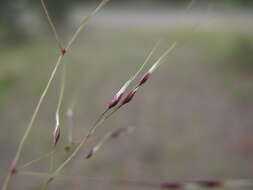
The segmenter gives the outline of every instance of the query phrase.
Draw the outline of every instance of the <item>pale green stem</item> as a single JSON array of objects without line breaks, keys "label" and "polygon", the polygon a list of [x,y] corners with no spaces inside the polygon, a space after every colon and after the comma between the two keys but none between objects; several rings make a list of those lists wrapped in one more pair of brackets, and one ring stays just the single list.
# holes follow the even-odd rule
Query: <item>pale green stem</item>
[{"label": "pale green stem", "polygon": [[[12,173],[12,169],[15,169],[18,161],[19,161],[21,154],[23,150],[23,147],[29,135],[32,128],[33,128],[33,124],[36,118],[41,105],[53,80],[55,75],[58,68],[61,64],[61,61],[64,55],[60,55],[54,68],[52,73],[51,74],[45,89],[44,90],[33,113],[30,121],[22,138],[18,147],[18,149],[14,158],[10,169],[8,172],[3,184],[2,189],[3,190],[7,190],[10,180],[11,176],[13,175]],[[78,35],[88,22],[92,16],[96,14],[102,7],[104,5],[109,1],[107,1],[103,0],[95,10],[87,17],[86,17],[77,30],[73,37],[68,44],[67,49],[69,49],[77,37]],[[46,15],[49,16],[49,15],[50,14]],[[47,7],[42,7],[45,8]]]},{"label": "pale green stem", "polygon": [[129,128],[120,128],[116,130],[114,130],[110,132],[109,132],[104,136],[103,137],[99,142],[97,145],[92,148],[92,154],[94,154],[108,141],[114,137],[112,135],[120,129],[121,130],[118,135],[119,135],[122,133],[130,132],[128,131],[132,128],[127,127]]},{"label": "pale green stem", "polygon": [[7,190],[10,179],[12,175],[11,170],[16,168],[17,162],[19,161],[21,154],[23,150],[24,145],[29,135],[32,128],[37,115],[41,105],[44,99],[51,84],[53,80],[57,70],[61,63],[61,61],[63,57],[64,56],[60,55],[54,68],[52,72],[45,88],[42,94],[34,111],[31,119],[29,123],[18,147],[18,149],[11,166],[10,170],[7,175],[3,185],[2,190]]},{"label": "pale green stem", "polygon": [[42,155],[37,158],[26,163],[17,169],[21,170],[26,168],[44,159],[55,153],[54,149],[53,151],[50,152]]},{"label": "pale green stem", "polygon": [[[124,93],[127,89],[128,87],[136,78],[144,68],[149,61],[153,54],[157,48],[161,41],[160,39],[155,45],[147,57],[144,62],[135,74],[131,76],[129,80],[125,82],[123,86],[121,87],[120,92],[123,88],[124,90],[120,93]],[[108,108],[100,115],[95,123],[96,126],[96,123],[100,122],[100,120],[102,120],[110,109]]]},{"label": "pale green stem", "polygon": [[63,45],[60,39],[55,26],[50,16],[47,8],[45,4],[44,0],[41,0],[41,3],[46,16],[48,21],[50,25],[56,41],[61,51],[63,49]]},{"label": "pale green stem", "polygon": [[89,14],[89,15],[84,18],[79,27],[74,34],[70,40],[67,46],[66,45],[66,50],[68,50],[74,42],[79,34],[82,30],[87,24],[90,20],[103,6],[109,2],[109,0],[102,0],[100,4],[96,7],[96,9]]},{"label": "pale green stem", "polygon": [[[60,91],[57,107],[55,115],[56,125],[55,123],[55,128],[60,127],[60,109],[62,104],[64,92],[65,86],[65,78],[66,74],[65,65],[63,65],[61,76],[61,80]],[[50,164],[50,170],[49,170],[50,172],[53,171],[54,165],[54,154],[51,155]],[[54,148],[55,150],[55,146],[54,144]]]},{"label": "pale green stem", "polygon": [[161,65],[163,60],[165,59],[163,58],[166,58],[172,50],[176,47],[177,43],[178,42],[174,42],[162,55],[151,67],[148,72],[149,73],[151,74],[152,73]]}]

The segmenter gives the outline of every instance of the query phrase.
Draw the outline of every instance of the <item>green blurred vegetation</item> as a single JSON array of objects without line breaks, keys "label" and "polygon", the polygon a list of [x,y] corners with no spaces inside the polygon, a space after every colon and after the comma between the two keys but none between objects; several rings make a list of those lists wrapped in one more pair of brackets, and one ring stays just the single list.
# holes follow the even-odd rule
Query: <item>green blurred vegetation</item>
[{"label": "green blurred vegetation", "polygon": [[[27,31],[22,24],[18,18],[27,11],[34,11],[38,13],[44,17],[41,7],[40,1],[32,0],[0,0],[0,41],[5,42],[17,42],[26,40],[28,38]],[[98,3],[98,0],[89,0],[85,1],[79,0],[45,0],[49,11],[55,23],[60,26],[66,24],[66,16],[73,7],[83,4]],[[253,5],[253,0],[206,0],[200,1],[196,0],[196,4],[202,4],[215,3],[227,5],[235,7],[241,7],[248,8]],[[165,6],[166,4],[174,6],[185,6],[191,0],[180,0],[176,1],[172,0],[158,0],[154,2],[153,0],[140,0],[136,3],[145,5],[146,4]],[[137,1],[129,0],[127,1],[119,0],[116,1],[111,3],[113,7],[114,6],[120,6],[133,5]]]},{"label": "green blurred vegetation", "polygon": [[229,55],[228,56],[228,61],[229,63],[234,65],[236,70],[241,71],[245,74],[245,72],[252,74],[253,70],[253,40],[244,35],[240,35],[236,37],[235,38],[234,42],[232,45],[231,51]]}]

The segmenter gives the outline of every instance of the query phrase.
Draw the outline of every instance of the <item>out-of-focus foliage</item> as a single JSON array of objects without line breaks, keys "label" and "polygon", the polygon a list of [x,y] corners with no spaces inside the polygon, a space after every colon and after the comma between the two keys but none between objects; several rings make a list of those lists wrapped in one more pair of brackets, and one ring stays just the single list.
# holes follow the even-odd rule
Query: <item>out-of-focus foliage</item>
[{"label": "out-of-focus foliage", "polygon": [[16,42],[22,40],[20,39],[24,39],[26,35],[23,29],[19,19],[20,14],[24,11],[24,2],[17,0],[0,0],[0,41]]},{"label": "out-of-focus foliage", "polygon": [[[83,3],[89,2],[90,1],[74,0],[45,0],[45,2],[51,17],[53,17],[56,23],[62,23],[62,21],[70,9],[78,3],[80,2]],[[31,0],[27,0],[27,6],[31,7],[32,8],[37,8],[41,9],[41,5],[40,0],[38,1]]]},{"label": "out-of-focus foliage", "polygon": [[[29,11],[33,11],[44,16],[41,9],[41,5],[40,0],[0,0],[0,41],[15,42],[26,39],[26,32],[23,27],[20,21],[20,16],[22,17],[23,13]],[[66,20],[65,17],[72,8],[80,4],[97,3],[101,0],[49,0],[45,0],[45,4],[46,3],[51,16],[56,24],[61,25],[64,23],[66,24]],[[123,6],[131,4],[145,5],[149,5],[174,6],[183,6],[188,4],[191,0],[138,0],[139,1],[131,0],[126,1],[124,0],[112,0],[111,6]],[[226,5],[231,5],[237,7],[249,7],[253,5],[253,1],[251,0],[195,0],[196,4],[215,3]]]},{"label": "out-of-focus foliage", "polygon": [[232,64],[235,66],[236,69],[244,73],[247,72],[253,73],[253,61],[252,63],[253,57],[253,42],[249,37],[242,35],[236,38],[234,43],[230,54],[229,55],[229,64],[233,63]]}]

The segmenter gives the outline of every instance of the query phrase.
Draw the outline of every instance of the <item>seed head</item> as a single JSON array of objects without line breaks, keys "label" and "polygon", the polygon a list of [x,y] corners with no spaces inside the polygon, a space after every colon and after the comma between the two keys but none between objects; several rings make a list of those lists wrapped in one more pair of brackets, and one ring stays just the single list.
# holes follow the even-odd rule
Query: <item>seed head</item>
[{"label": "seed head", "polygon": [[85,158],[88,159],[92,157],[94,152],[93,153],[93,149],[91,150],[90,151],[86,153]]},{"label": "seed head", "polygon": [[128,94],[124,99],[121,104],[123,105],[129,103],[133,98],[138,89],[138,87],[136,88],[128,93]]},{"label": "seed head", "polygon": [[117,105],[121,98],[122,98],[123,94],[124,93],[119,94],[117,93],[109,103],[107,107],[107,109],[110,109]]},{"label": "seed head", "polygon": [[149,73],[144,74],[144,75],[140,81],[138,86],[141,86],[142,85],[150,78],[151,74],[152,73],[147,72]]},{"label": "seed head", "polygon": [[54,144],[55,146],[58,142],[60,137],[60,127],[58,126],[56,126],[54,131],[53,134],[54,140]]},{"label": "seed head", "polygon": [[125,128],[120,128],[118,129],[112,133],[111,134],[111,138],[117,138],[120,134],[121,136],[121,132],[122,133],[127,129]]},{"label": "seed head", "polygon": [[110,109],[117,105],[121,99],[127,88],[131,82],[131,79],[126,82],[125,83],[120,89],[109,103],[107,107],[107,109]]}]

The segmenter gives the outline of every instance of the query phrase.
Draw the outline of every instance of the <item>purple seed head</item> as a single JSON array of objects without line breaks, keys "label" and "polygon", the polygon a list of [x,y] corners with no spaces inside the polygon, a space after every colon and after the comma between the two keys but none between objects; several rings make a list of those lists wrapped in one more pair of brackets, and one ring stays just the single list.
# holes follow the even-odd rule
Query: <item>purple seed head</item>
[{"label": "purple seed head", "polygon": [[55,146],[58,142],[60,137],[60,130],[59,126],[57,126],[54,131],[53,134],[54,140],[54,144]]},{"label": "purple seed head", "polygon": [[110,109],[117,105],[121,98],[122,98],[123,94],[124,93],[122,93],[118,95],[117,93],[109,103],[107,107],[107,109]]},{"label": "purple seed head", "polygon": [[85,158],[87,159],[91,158],[93,154],[93,150],[90,150],[90,151],[86,153]]},{"label": "purple seed head", "polygon": [[204,180],[200,181],[197,181],[197,183],[203,187],[210,188],[210,187],[215,188],[213,187],[218,187],[222,186],[222,181],[218,180]]},{"label": "purple seed head", "polygon": [[133,89],[135,90],[130,91],[126,97],[124,99],[121,104],[123,105],[129,103],[133,98],[138,89],[138,88]]},{"label": "purple seed head", "polygon": [[117,138],[121,133],[125,131],[125,128],[121,128],[115,131],[111,134],[111,138]]},{"label": "purple seed head", "polygon": [[152,73],[147,72],[149,73],[144,74],[144,75],[140,81],[139,84],[140,87],[142,85],[150,78],[151,74]]},{"label": "purple seed head", "polygon": [[181,189],[183,185],[184,184],[176,183],[164,183],[160,185],[162,189]]}]

